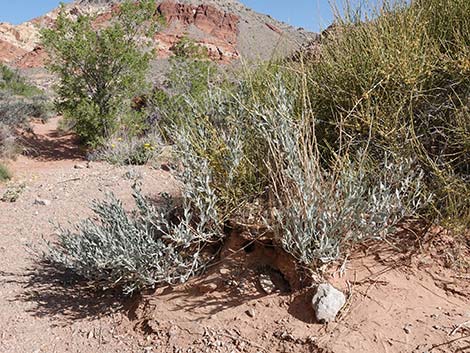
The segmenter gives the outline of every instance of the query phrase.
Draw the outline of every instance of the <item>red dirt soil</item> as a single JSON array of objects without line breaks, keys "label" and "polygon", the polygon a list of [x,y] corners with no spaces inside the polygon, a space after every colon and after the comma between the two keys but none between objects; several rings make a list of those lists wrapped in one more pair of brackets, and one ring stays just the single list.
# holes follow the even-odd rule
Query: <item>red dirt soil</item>
[{"label": "red dirt soil", "polygon": [[[129,299],[121,298],[115,293],[95,293],[82,286],[72,284],[71,275],[57,276],[35,263],[28,246],[41,246],[43,237],[52,241],[56,236],[51,222],[65,224],[79,220],[90,213],[88,206],[93,199],[102,198],[105,191],[113,191],[130,206],[130,182],[124,175],[129,172],[142,174],[144,192],[156,198],[161,191],[177,193],[177,184],[169,173],[147,167],[126,168],[86,162],[72,135],[61,135],[57,130],[57,118],[45,124],[33,124],[34,135],[29,136],[28,142],[36,153],[9,163],[16,177],[8,184],[0,184],[0,193],[21,183],[26,185],[16,203],[0,203],[0,353],[41,352],[193,352],[215,352],[372,353],[470,352],[470,273],[449,268],[447,264],[469,259],[468,244],[462,246],[446,233],[435,230],[424,232],[403,231],[388,245],[384,243],[359,247],[336,269],[325,271],[325,278],[348,295],[348,300],[336,322],[325,325],[316,323],[310,302],[314,288],[290,291],[289,261],[281,259],[273,248],[259,242],[249,246],[235,233],[229,237],[220,262],[209,268],[206,274],[185,284],[157,289]],[[279,291],[267,295],[260,286],[259,279],[263,275],[270,275]],[[39,197],[51,200],[48,206],[35,205],[34,200]]]}]

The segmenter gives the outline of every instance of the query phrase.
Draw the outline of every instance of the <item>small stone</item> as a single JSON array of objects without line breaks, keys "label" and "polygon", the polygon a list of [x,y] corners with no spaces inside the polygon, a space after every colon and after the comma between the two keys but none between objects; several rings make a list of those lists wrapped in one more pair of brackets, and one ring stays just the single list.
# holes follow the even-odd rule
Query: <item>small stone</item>
[{"label": "small stone", "polygon": [[412,325],[410,324],[406,324],[403,329],[406,334],[410,334],[411,333],[411,329]]},{"label": "small stone", "polygon": [[295,341],[295,337],[290,333],[287,331],[277,331],[279,332],[275,332],[274,335],[275,337],[281,340],[288,341]]},{"label": "small stone", "polygon": [[203,283],[198,286],[198,290],[202,293],[207,293],[214,292],[218,288],[217,284],[213,283]]},{"label": "small stone", "polygon": [[160,166],[160,169],[164,171],[170,172],[171,170],[170,166],[166,163],[162,163]]},{"label": "small stone", "polygon": [[313,336],[308,336],[306,339],[306,343],[311,344],[315,344],[317,341],[317,337]]},{"label": "small stone", "polygon": [[272,280],[270,276],[266,274],[261,274],[259,277],[259,282],[260,286],[265,293],[268,294],[272,294],[275,290],[276,292],[276,287]]},{"label": "small stone", "polygon": [[44,199],[36,198],[34,202],[35,205],[39,205],[46,206],[50,205],[51,201],[46,199]]},{"label": "small stone", "polygon": [[246,310],[246,313],[249,317],[254,318],[256,314],[256,312],[253,308],[249,308],[251,309]]},{"label": "small stone", "polygon": [[179,330],[178,326],[174,326],[170,327],[170,328],[168,332],[168,336],[171,338],[172,338],[178,335],[179,331]]},{"label": "small stone", "polygon": [[227,275],[231,272],[227,269],[223,268],[222,267],[219,271],[220,274],[225,275]]},{"label": "small stone", "polygon": [[81,164],[75,164],[74,167],[74,169],[85,169],[85,166]]},{"label": "small stone", "polygon": [[318,286],[315,294],[312,299],[312,305],[315,313],[316,319],[320,322],[327,323],[335,320],[337,315],[346,302],[346,298],[344,294],[340,291],[331,285],[327,283],[323,283]]}]

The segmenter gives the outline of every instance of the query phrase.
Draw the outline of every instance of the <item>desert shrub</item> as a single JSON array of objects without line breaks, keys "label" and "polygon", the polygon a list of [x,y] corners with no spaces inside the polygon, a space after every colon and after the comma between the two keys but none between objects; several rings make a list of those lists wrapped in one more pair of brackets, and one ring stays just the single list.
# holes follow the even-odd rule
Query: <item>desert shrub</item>
[{"label": "desert shrub", "polygon": [[28,127],[29,119],[36,118],[43,120],[47,120],[50,115],[50,109],[47,98],[42,91],[27,82],[16,72],[11,70],[5,66],[0,66],[0,157],[7,158],[12,158],[22,149],[17,140],[16,130],[20,128],[24,129]]},{"label": "desert shrub", "polygon": [[279,68],[267,68],[261,73],[257,72],[250,78],[227,90],[218,88],[211,89],[204,98],[194,101],[188,96],[193,110],[183,125],[173,131],[173,139],[181,154],[195,156],[200,161],[195,165],[184,165],[185,169],[206,177],[215,193],[214,198],[218,217],[225,220],[240,217],[253,218],[245,206],[256,202],[262,205],[258,219],[262,219],[266,226],[274,231],[277,242],[306,265],[311,267],[320,261],[327,262],[337,259],[350,244],[368,239],[384,239],[403,218],[416,215],[427,199],[422,181],[423,173],[410,159],[400,158],[391,154],[379,164],[371,159],[366,149],[357,155],[347,154],[337,154],[329,160],[322,156],[314,132],[322,122],[315,120],[308,102],[308,90],[305,84],[306,72],[301,75],[288,73],[289,69],[285,68],[283,74],[279,74]]},{"label": "desert shrub", "polygon": [[21,147],[18,143],[16,134],[10,126],[0,123],[0,158],[9,159],[13,158],[21,151]]},{"label": "desert shrub", "polygon": [[285,88],[281,80],[277,79],[277,84],[273,83],[272,93],[262,107],[257,111],[260,136],[269,147],[268,170],[271,180],[270,187],[275,206],[271,218],[267,220],[267,225],[273,229],[285,250],[292,254],[305,265],[310,266],[336,260],[346,252],[349,245],[370,239],[383,240],[397,228],[395,228],[404,218],[416,215],[428,200],[422,180],[423,172],[412,160],[386,154],[384,160],[379,164],[372,160],[366,150],[358,151],[356,155],[345,154],[341,155],[337,154],[328,161],[323,160],[315,137],[316,121],[312,127],[310,119],[296,118],[295,109],[297,103]]},{"label": "desert shrub", "polygon": [[157,157],[160,152],[162,144],[159,134],[149,132],[141,136],[136,136],[125,134],[117,134],[111,138],[105,143],[92,152],[89,157],[92,160],[101,160],[112,164],[121,165],[142,165],[146,164]]},{"label": "desert shrub", "polygon": [[431,1],[389,2],[376,11],[371,20],[359,21],[348,12],[338,20],[337,30],[322,43],[321,57],[310,65],[309,84],[310,98],[317,118],[324,122],[317,134],[325,155],[333,145],[335,150],[345,147],[358,150],[367,146],[379,161],[386,150],[409,157],[416,156],[420,166],[426,173],[426,183],[436,194],[433,205],[434,212],[441,220],[452,219],[466,222],[470,221],[470,155],[469,144],[470,138],[469,91],[470,65],[470,2],[463,0],[429,0]]},{"label": "desert shrub", "polygon": [[106,27],[96,30],[93,17],[89,15],[81,15],[75,20],[66,15],[65,7],[62,7],[54,28],[46,29],[42,32],[42,41],[51,57],[49,64],[50,71],[58,75],[59,82],[56,88],[57,98],[55,103],[57,110],[63,114],[66,119],[73,121],[73,129],[86,143],[97,145],[115,133],[121,123],[120,119],[130,112],[130,100],[138,94],[145,93],[147,85],[145,78],[152,52],[147,47],[154,31],[155,23],[155,1],[140,1],[136,3],[125,1],[120,6],[117,14]]},{"label": "desert shrub", "polygon": [[11,179],[11,173],[7,167],[4,164],[0,163],[0,182],[5,181]]},{"label": "desert shrub", "polygon": [[15,71],[0,63],[0,91],[7,91],[14,95],[17,95],[25,97],[29,97],[40,96],[43,92],[39,89],[33,85],[28,83],[24,78]]},{"label": "desert shrub", "polygon": [[[222,236],[222,224],[214,210],[213,192],[206,178],[194,175],[192,169],[188,169],[181,178],[186,181],[183,191],[183,201],[181,205],[176,205],[168,195],[162,195],[163,201],[158,207],[141,195],[138,185],[134,185],[134,198],[138,209],[131,213],[127,213],[121,202],[111,195],[105,201],[95,202],[92,208],[96,216],[82,222],[73,229],[60,229],[58,242],[48,244],[48,249],[42,255],[43,259],[58,269],[71,271],[94,284],[98,288],[121,288],[127,295],[142,289],[165,284],[180,283],[201,272],[207,263],[212,260],[213,254],[207,249],[210,244],[219,241]],[[196,162],[189,160],[185,164]]]},{"label": "desert shrub", "polygon": [[46,104],[46,98],[42,96],[34,96],[30,98],[26,98],[21,96],[12,96],[7,93],[0,92],[0,123],[13,127],[23,127],[27,126],[28,122],[31,118],[36,118],[46,120],[49,118],[49,113]]}]

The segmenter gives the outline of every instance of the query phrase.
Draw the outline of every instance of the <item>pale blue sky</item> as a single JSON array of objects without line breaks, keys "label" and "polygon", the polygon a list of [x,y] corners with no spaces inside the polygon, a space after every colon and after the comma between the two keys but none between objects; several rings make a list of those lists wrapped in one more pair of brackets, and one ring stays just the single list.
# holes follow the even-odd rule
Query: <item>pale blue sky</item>
[{"label": "pale blue sky", "polygon": [[[303,27],[310,30],[317,31],[325,28],[331,23],[332,17],[329,4],[329,0],[292,0],[288,1],[274,0],[240,0],[247,6],[252,8],[256,11],[269,14],[275,18],[299,27]],[[41,15],[56,7],[60,2],[60,0],[0,0],[0,21],[17,24]]]}]

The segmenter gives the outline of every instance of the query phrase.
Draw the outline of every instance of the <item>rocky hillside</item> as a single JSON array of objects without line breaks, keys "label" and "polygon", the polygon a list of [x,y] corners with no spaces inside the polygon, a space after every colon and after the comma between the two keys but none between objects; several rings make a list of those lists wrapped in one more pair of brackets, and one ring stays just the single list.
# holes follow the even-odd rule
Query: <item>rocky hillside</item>
[{"label": "rocky hillside", "polygon": [[[155,35],[156,64],[172,55],[172,50],[182,38],[189,37],[198,44],[206,48],[211,59],[222,64],[226,64],[241,60],[265,60],[275,56],[282,56],[294,51],[311,39],[315,35],[300,28],[296,28],[275,20],[269,16],[256,13],[236,0],[166,0],[158,2],[158,12],[165,18],[167,25]],[[0,23],[0,61],[26,71],[28,75],[38,79],[44,75],[43,69],[47,55],[40,44],[39,33],[41,28],[53,26],[58,11],[57,9],[40,17],[16,26],[6,23]],[[96,27],[105,25],[112,17],[119,5],[119,0],[78,0],[66,6],[70,16],[76,16],[81,13],[89,13],[96,14]]]}]

